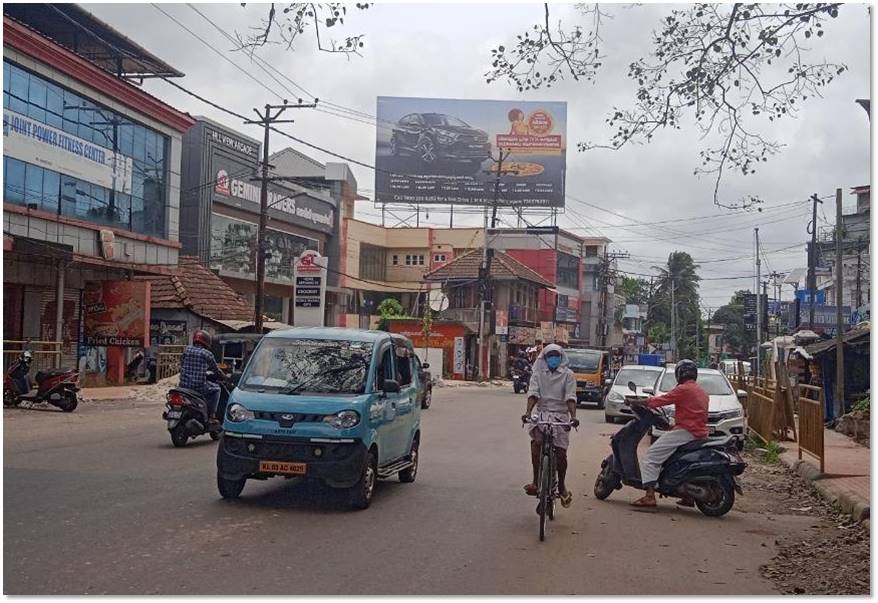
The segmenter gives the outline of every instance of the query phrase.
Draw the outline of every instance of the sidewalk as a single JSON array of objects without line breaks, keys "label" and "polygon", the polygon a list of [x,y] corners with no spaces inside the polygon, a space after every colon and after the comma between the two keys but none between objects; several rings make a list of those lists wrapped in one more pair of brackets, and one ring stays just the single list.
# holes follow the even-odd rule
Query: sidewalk
[{"label": "sidewalk", "polygon": [[798,458],[798,446],[793,442],[781,455],[781,460],[814,486],[824,498],[837,504],[841,510],[859,521],[868,521],[870,506],[870,449],[858,444],[848,437],[833,430],[825,429],[824,433],[825,473],[821,474],[816,459],[804,453],[801,462]]}]

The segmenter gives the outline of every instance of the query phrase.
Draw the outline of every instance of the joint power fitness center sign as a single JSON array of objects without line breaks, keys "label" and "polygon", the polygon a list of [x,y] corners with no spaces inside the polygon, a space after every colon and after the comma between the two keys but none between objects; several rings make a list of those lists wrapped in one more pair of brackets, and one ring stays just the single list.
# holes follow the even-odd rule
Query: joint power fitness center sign
[{"label": "joint power fitness center sign", "polygon": [[294,320],[295,326],[324,326],[324,311],[327,269],[327,258],[322,257],[317,251],[307,250],[298,257],[294,266]]},{"label": "joint power fitness center sign", "polygon": [[499,154],[504,154],[497,205],[501,206],[530,207],[563,207],[565,195],[566,149],[566,102],[443,99],[391,97],[377,97],[376,201],[380,203],[490,205],[494,203]]}]

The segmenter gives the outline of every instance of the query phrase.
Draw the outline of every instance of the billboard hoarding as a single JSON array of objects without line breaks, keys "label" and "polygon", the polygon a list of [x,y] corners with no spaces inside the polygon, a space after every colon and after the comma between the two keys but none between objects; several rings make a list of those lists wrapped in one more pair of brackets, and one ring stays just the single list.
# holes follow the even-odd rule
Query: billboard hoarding
[{"label": "billboard hoarding", "polygon": [[142,281],[116,281],[87,282],[83,296],[84,330],[84,340],[86,346],[150,347],[150,283]]},{"label": "billboard hoarding", "polygon": [[564,206],[566,162],[566,102],[445,99],[396,97],[377,97],[376,199],[378,203],[491,205],[495,202],[495,184],[499,166],[496,161],[502,148],[504,157],[497,206],[552,208]]}]

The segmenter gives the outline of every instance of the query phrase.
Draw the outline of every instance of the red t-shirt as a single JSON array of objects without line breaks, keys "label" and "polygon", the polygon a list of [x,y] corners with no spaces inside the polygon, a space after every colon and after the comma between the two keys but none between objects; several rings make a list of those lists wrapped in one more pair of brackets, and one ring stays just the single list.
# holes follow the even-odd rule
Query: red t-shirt
[{"label": "red t-shirt", "polygon": [[688,431],[696,438],[705,438],[708,434],[707,422],[709,403],[709,396],[697,382],[690,380],[674,388],[669,392],[661,396],[652,397],[647,400],[647,406],[654,408],[669,405],[675,405],[675,424],[673,429],[684,429]]}]

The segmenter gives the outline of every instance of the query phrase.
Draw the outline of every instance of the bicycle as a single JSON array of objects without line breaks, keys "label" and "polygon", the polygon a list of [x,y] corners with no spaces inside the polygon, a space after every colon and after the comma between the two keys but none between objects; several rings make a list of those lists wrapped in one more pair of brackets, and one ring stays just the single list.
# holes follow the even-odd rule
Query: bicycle
[{"label": "bicycle", "polygon": [[572,421],[568,422],[544,421],[530,419],[522,422],[532,424],[542,429],[543,434],[540,457],[541,458],[538,477],[538,511],[540,520],[539,527],[539,535],[540,541],[545,541],[546,520],[554,521],[555,500],[559,498],[554,440],[554,430],[544,428],[556,426],[569,428],[578,426]]}]

